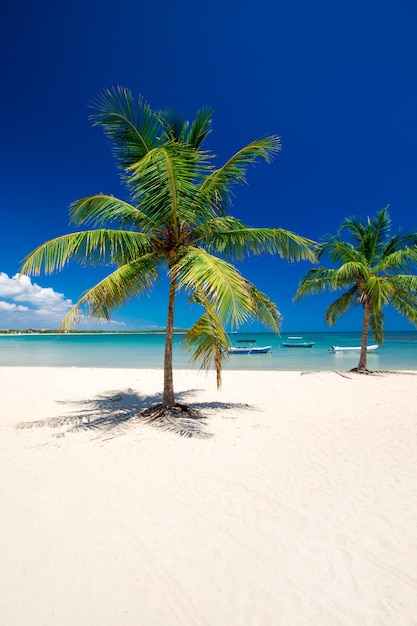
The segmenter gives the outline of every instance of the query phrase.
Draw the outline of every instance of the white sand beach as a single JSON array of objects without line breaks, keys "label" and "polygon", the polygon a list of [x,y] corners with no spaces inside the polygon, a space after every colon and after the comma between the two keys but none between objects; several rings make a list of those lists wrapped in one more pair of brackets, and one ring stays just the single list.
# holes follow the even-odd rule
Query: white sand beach
[{"label": "white sand beach", "polygon": [[417,624],[417,416],[416,393],[417,373],[387,373],[369,376],[324,372],[224,372],[222,391],[216,391],[214,375],[181,370],[174,373],[177,399],[202,411],[189,438],[127,418],[161,397],[162,372],[158,370],[2,367],[0,422],[0,624],[7,626],[362,626],[379,625],[411,626]]}]

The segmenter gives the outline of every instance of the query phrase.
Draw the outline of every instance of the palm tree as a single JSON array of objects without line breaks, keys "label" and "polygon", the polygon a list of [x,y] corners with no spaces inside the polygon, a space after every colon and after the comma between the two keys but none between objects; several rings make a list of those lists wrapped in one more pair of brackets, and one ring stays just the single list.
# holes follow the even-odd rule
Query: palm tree
[{"label": "palm tree", "polygon": [[92,224],[92,229],[68,234],[49,241],[35,249],[24,261],[21,273],[39,274],[43,266],[45,273],[61,270],[72,259],[82,264],[105,264],[115,266],[110,274],[84,293],[62,321],[61,330],[73,327],[83,309],[90,317],[108,320],[111,313],[131,298],[149,291],[161,273],[166,272],[169,278],[168,308],[165,343],[163,409],[175,406],[172,364],[172,349],[175,298],[179,291],[185,292],[191,301],[203,307],[204,313],[185,335],[185,346],[206,369],[215,364],[220,387],[222,365],[227,355],[228,338],[223,326],[237,327],[249,319],[257,319],[275,331],[279,329],[280,315],[275,304],[240,274],[230,261],[243,259],[248,253],[276,253],[291,260],[314,259],[310,240],[279,228],[250,228],[225,212],[231,201],[231,189],[234,183],[244,183],[247,167],[259,158],[269,161],[280,148],[279,138],[271,136],[253,142],[240,150],[218,170],[212,165],[213,155],[201,147],[210,131],[212,110],[201,109],[192,123],[185,122],[179,115],[168,112],[154,112],[141,97],[136,104],[129,90],[119,87],[103,92],[94,103],[96,112],[92,117],[94,124],[101,126],[112,143],[115,156],[132,199],[128,202],[110,195],[95,195],[74,202],[70,209],[71,224]]},{"label": "palm tree", "polygon": [[321,266],[311,269],[301,280],[294,298],[296,300],[306,295],[327,291],[335,291],[343,289],[344,293],[327,308],[325,315],[326,322],[331,325],[355,303],[363,306],[361,345],[359,363],[355,371],[367,373],[366,353],[368,332],[370,328],[378,343],[383,343],[384,325],[383,307],[389,304],[412,323],[417,325],[417,276],[410,273],[417,260],[417,232],[401,233],[391,236],[391,222],[387,206],[378,212],[373,219],[367,218],[365,223],[354,217],[346,218],[339,229],[349,233],[351,241],[343,241],[340,236],[326,236],[323,241],[315,250],[319,259],[326,254],[332,262],[340,265],[337,269],[329,269]]}]

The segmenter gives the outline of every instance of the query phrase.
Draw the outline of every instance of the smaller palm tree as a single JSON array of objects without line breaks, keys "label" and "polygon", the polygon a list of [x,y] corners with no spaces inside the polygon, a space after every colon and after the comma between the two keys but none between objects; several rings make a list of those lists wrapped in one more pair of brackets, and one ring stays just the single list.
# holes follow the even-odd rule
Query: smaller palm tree
[{"label": "smaller palm tree", "polygon": [[[389,304],[412,323],[417,325],[417,276],[410,272],[417,262],[417,232],[401,233],[391,236],[391,222],[387,206],[372,219],[368,217],[365,223],[354,217],[346,218],[340,228],[337,236],[326,236],[316,249],[318,260],[326,254],[333,263],[340,265],[335,269],[320,266],[312,269],[302,278],[294,298],[295,301],[307,295],[328,291],[344,290],[343,294],[328,307],[325,314],[326,323],[332,325],[354,304],[363,306],[361,346],[359,364],[354,370],[363,373],[368,373],[366,355],[368,333],[370,328],[378,343],[383,343],[384,325],[384,317],[383,308]],[[350,241],[341,240],[341,231],[346,231],[350,236]]]}]

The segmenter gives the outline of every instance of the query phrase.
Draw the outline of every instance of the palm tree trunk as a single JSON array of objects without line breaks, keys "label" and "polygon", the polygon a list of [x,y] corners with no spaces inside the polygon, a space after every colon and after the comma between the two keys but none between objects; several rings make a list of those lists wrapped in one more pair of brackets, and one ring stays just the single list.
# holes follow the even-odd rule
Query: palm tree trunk
[{"label": "palm tree trunk", "polygon": [[364,311],[362,327],[361,346],[359,363],[357,369],[358,372],[367,372],[367,347],[368,335],[370,312],[370,306],[366,297],[363,304]]},{"label": "palm tree trunk", "polygon": [[168,307],[165,348],[164,361],[164,382],[163,401],[162,403],[164,407],[169,407],[175,404],[174,394],[173,377],[172,345],[173,343],[174,317],[174,310],[176,290],[176,277],[171,276],[170,281]]}]

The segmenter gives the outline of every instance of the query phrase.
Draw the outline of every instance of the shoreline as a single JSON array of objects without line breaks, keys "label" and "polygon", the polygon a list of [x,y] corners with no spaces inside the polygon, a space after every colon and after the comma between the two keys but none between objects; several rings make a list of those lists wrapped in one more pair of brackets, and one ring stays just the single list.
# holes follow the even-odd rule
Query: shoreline
[{"label": "shoreline", "polygon": [[154,626],[213,626],[219,624],[268,626],[279,623],[297,626],[349,626],[353,623],[408,626],[417,622],[415,595],[416,576],[417,510],[415,371],[359,375],[351,372],[255,371],[224,370],[222,391],[217,392],[214,371],[174,370],[174,387],[179,402],[193,405],[200,413],[189,437],[141,423],[135,416],[144,407],[159,401],[163,382],[162,369],[0,366],[2,386],[0,484],[0,551],[2,555],[0,621],[10,626],[71,626],[75,624],[133,626],[141,622]]}]

